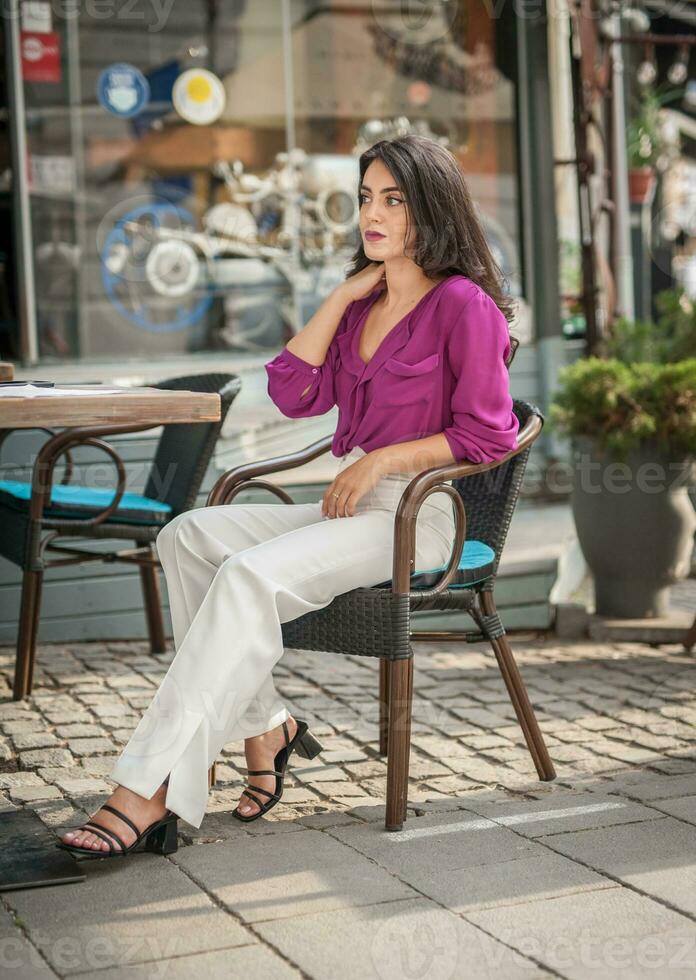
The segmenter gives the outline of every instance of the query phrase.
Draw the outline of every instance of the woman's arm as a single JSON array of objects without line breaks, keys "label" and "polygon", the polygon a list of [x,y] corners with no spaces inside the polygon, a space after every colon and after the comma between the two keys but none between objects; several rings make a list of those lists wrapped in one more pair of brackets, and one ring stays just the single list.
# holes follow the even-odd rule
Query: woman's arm
[{"label": "woman's arm", "polygon": [[439,433],[419,439],[394,444],[373,450],[376,461],[378,474],[385,475],[393,472],[400,473],[416,474],[431,468],[450,464],[456,461],[444,433]]},{"label": "woman's arm", "polygon": [[343,286],[339,286],[329,294],[301,331],[289,340],[285,348],[310,365],[320,367],[324,363],[328,349],[340,323],[351,301]]},{"label": "woman's arm", "polygon": [[268,394],[284,415],[293,418],[321,415],[330,410],[336,402],[334,380],[334,361],[330,347],[333,338],[343,318],[347,315],[349,304],[346,295],[339,286],[323,302],[302,330],[292,338],[281,352],[264,365],[268,378]]},{"label": "woman's arm", "polygon": [[264,365],[268,376],[268,394],[283,414],[295,418],[325,414],[336,402],[334,382],[335,365],[331,343],[343,319],[348,316],[352,302],[370,293],[383,277],[383,263],[371,263],[367,267],[337,286],[323,302],[301,331],[291,339],[278,355]]}]

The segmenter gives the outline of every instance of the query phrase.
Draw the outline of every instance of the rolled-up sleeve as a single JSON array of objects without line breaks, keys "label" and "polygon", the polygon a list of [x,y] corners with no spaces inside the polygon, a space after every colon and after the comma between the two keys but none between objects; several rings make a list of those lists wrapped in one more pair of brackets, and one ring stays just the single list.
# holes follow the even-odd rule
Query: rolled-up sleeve
[{"label": "rolled-up sleeve", "polygon": [[271,360],[264,365],[268,379],[268,395],[284,415],[291,418],[299,418],[324,414],[332,408],[336,402],[334,378],[334,357],[332,344],[322,365],[318,366],[311,364],[285,348]]},{"label": "rolled-up sleeve", "polygon": [[514,413],[508,371],[505,362],[510,346],[510,338],[506,319],[490,297],[478,287],[474,295],[453,324],[447,343],[447,356],[455,381],[451,399],[452,422],[443,431],[456,461],[491,462],[501,458],[516,447],[519,422]]}]

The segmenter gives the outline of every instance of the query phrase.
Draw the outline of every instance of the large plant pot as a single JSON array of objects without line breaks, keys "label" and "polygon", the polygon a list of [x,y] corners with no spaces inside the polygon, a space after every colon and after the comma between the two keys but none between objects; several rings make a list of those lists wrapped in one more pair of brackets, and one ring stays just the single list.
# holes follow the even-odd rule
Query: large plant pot
[{"label": "large plant pot", "polygon": [[572,507],[580,546],[594,579],[596,614],[617,618],[649,618],[667,616],[669,607],[668,592],[670,586],[688,575],[696,521],[696,513],[687,493],[695,472],[693,461],[674,461],[667,458],[654,446],[646,445],[628,456],[624,464],[599,452],[593,439],[578,436],[573,442],[574,480]]}]

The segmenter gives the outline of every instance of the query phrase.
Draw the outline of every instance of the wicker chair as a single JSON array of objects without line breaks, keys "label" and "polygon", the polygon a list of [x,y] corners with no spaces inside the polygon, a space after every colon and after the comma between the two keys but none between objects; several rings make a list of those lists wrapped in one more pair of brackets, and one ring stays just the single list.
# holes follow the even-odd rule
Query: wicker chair
[{"label": "wicker chair", "polygon": [[[432,468],[414,476],[404,492],[395,515],[393,581],[340,594],[328,606],[281,625],[285,647],[380,658],[380,753],[388,755],[386,830],[400,830],[406,817],[413,674],[412,640],[458,640],[468,642],[490,642],[540,780],[554,780],[555,771],[494,602],[493,590],[501,554],[518,496],[531,446],[544,426],[540,409],[523,401],[514,400],[514,410],[520,422],[518,448],[497,462],[484,464],[465,462]],[[447,567],[426,573],[414,569],[416,517],[421,504],[433,492],[449,493],[455,505],[456,529],[452,555]],[[282,488],[259,478],[299,466],[329,450],[333,437],[325,437],[299,452],[235,468],[219,479],[208,497],[208,505],[228,503],[241,491],[255,486],[268,489],[287,504],[294,502]],[[475,622],[477,631],[411,631],[410,612],[420,610],[466,611]]]},{"label": "wicker chair", "polygon": [[[212,373],[169,379],[152,386],[162,389],[220,393],[221,419],[213,423],[179,423],[164,425],[143,494],[125,492],[126,474],[124,463],[112,445],[100,437],[145,430],[151,425],[107,425],[71,427],[58,432],[44,428],[51,436],[37,454],[30,483],[0,479],[0,554],[23,569],[22,595],[17,643],[13,696],[16,701],[31,693],[42,585],[45,569],[91,561],[133,563],[139,565],[151,650],[158,653],[166,650],[157,569],[159,564],[153,545],[161,526],[180,513],[193,507],[229,407],[241,388],[241,380],[233,374]],[[69,485],[74,467],[70,451],[82,445],[98,448],[111,458],[118,476],[116,490]],[[66,536],[99,540],[124,539],[135,542],[135,548],[105,552],[54,544],[55,539]],[[65,469],[61,484],[53,483],[53,472],[60,456],[65,456]],[[0,445],[11,434],[12,429],[0,431]],[[65,557],[47,560],[48,553],[59,553]]]}]

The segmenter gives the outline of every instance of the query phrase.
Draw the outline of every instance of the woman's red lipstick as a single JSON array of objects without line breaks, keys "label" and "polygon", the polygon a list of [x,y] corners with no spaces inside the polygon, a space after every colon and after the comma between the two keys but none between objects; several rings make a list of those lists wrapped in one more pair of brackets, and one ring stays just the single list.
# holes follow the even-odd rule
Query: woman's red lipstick
[{"label": "woman's red lipstick", "polygon": [[380,233],[373,231],[367,231],[365,234],[366,239],[371,240],[377,240],[386,237]]}]

